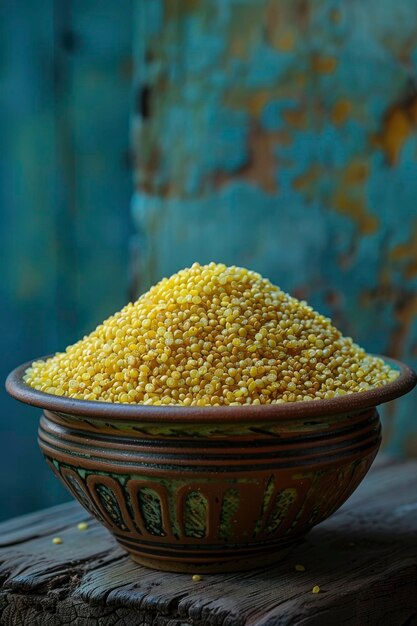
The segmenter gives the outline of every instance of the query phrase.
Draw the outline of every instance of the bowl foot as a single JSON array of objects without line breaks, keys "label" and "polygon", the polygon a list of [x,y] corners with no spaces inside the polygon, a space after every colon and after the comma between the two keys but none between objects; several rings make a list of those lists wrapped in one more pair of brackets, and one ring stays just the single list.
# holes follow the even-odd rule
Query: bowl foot
[{"label": "bowl foot", "polygon": [[145,556],[130,553],[131,558],[137,563],[144,566],[155,570],[180,573],[197,574],[205,574],[244,571],[266,567],[276,563],[286,558],[287,556],[302,539],[298,539],[275,550],[239,559],[229,559],[207,562],[203,559],[191,562],[176,560],[169,558]]}]

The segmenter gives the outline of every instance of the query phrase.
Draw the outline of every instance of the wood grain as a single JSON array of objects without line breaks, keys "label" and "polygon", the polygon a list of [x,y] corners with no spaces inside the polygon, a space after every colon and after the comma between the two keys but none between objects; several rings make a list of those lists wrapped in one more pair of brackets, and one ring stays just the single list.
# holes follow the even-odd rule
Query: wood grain
[{"label": "wood grain", "polygon": [[[146,569],[133,563],[117,546],[108,533],[74,502],[11,520],[0,525],[0,625],[58,626],[66,624],[111,626],[116,625],[194,626],[207,625],[238,626],[322,626],[339,624],[357,626],[411,626],[417,622],[417,462],[378,461],[351,499],[330,519],[313,530],[303,543],[277,566],[249,573],[204,576],[200,582],[193,582],[190,575],[168,574]],[[89,521],[88,531],[78,531],[78,521]],[[62,545],[52,545],[51,538],[58,535],[63,539]],[[295,564],[305,565],[305,572],[295,571]],[[320,585],[320,593],[312,594],[313,585]]]}]

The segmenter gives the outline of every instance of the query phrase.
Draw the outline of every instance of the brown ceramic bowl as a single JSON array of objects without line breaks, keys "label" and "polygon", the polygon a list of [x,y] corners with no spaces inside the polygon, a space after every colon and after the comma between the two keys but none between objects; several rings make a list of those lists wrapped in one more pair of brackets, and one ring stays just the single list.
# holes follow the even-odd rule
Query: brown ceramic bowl
[{"label": "brown ceramic bowl", "polygon": [[289,546],[341,506],[365,476],[380,446],[380,422],[376,406],[405,394],[416,385],[416,373],[402,363],[385,359],[401,373],[396,381],[382,388],[328,400],[272,405],[235,407],[191,407],[127,405],[75,400],[39,392],[26,385],[21,379],[30,362],[11,372],[6,383],[8,392],[19,401],[43,408],[39,431],[39,443],[48,464],[70,492],[95,517],[107,527],[119,543],[139,563],[162,570],[201,572],[229,571],[262,566],[281,558]]}]

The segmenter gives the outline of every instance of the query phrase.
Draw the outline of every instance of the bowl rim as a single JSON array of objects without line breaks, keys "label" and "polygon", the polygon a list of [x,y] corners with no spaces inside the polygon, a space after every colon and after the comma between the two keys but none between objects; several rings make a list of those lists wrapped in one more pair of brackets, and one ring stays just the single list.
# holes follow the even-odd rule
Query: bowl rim
[{"label": "bowl rim", "polygon": [[397,360],[376,355],[401,373],[396,380],[384,386],[367,391],[344,395],[337,398],[276,404],[209,407],[166,405],[160,406],[137,404],[123,404],[74,399],[63,396],[57,396],[37,390],[27,385],[22,379],[27,368],[35,361],[48,359],[50,355],[26,362],[13,370],[6,379],[6,390],[14,398],[26,404],[47,410],[86,417],[111,419],[115,421],[124,420],[131,420],[143,422],[164,423],[183,422],[232,423],[256,421],[265,422],[307,418],[350,413],[362,409],[370,408],[395,399],[411,391],[417,383],[417,374],[411,367]]}]

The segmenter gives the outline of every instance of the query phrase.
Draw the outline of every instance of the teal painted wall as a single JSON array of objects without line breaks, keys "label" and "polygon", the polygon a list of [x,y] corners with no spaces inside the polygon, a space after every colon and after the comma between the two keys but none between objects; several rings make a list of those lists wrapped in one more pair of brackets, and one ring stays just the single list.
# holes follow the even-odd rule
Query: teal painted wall
[{"label": "teal painted wall", "polygon": [[[398,357],[417,366],[417,1],[382,0],[157,0],[135,3],[135,113],[136,190],[132,209],[137,231],[136,281],[138,293],[165,275],[194,262],[215,260],[252,267],[295,295],[309,300],[316,308],[332,316],[335,324],[371,351]],[[385,420],[385,443],[393,453],[417,455],[416,391],[390,407]]]},{"label": "teal painted wall", "polygon": [[[417,0],[220,0],[99,0],[52,3],[45,0],[7,0],[0,5],[0,269],[1,376],[27,359],[64,348],[126,302],[129,291],[139,293],[160,278],[196,261],[220,260],[257,269],[287,290],[329,314],[346,334],[351,334],[369,350],[397,356],[417,366],[417,88]],[[0,518],[25,512],[68,498],[41,459],[36,443],[37,413],[0,394]],[[417,455],[416,392],[397,404],[385,418],[386,445],[395,453]],[[130,218],[132,187],[129,160],[129,115],[133,100],[134,193]],[[129,277],[129,255],[134,257],[134,275]]]},{"label": "teal painted wall", "polygon": [[[0,265],[2,277],[0,284],[0,373],[3,380],[12,368],[31,358],[63,349],[126,303],[128,296],[129,238],[132,228],[130,215],[131,169],[129,162],[129,118],[131,102],[132,43],[132,6],[130,0],[124,0],[123,7],[109,0],[52,2],[45,0],[14,0],[0,4]],[[44,463],[36,443],[38,411],[15,402],[0,389],[0,518],[47,506],[68,497]]]}]

